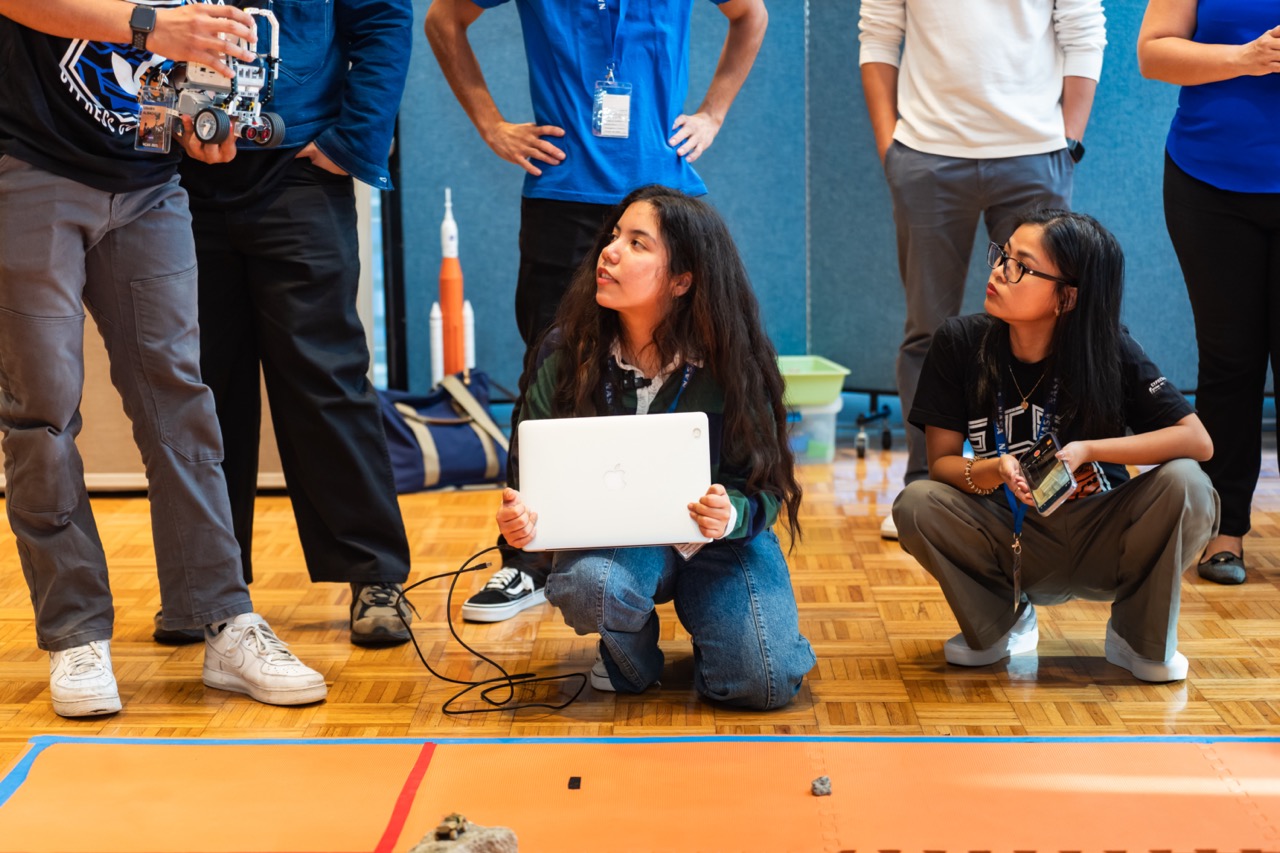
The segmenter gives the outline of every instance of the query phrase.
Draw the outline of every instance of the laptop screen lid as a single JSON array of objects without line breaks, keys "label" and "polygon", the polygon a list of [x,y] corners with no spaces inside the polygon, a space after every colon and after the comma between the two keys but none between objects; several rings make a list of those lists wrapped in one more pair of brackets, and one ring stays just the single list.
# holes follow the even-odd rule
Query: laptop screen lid
[{"label": "laptop screen lid", "polygon": [[689,515],[687,505],[703,497],[710,485],[709,421],[703,412],[680,413],[532,420],[519,424],[519,478],[522,501],[537,517],[535,537],[523,550],[539,551],[708,542]]}]

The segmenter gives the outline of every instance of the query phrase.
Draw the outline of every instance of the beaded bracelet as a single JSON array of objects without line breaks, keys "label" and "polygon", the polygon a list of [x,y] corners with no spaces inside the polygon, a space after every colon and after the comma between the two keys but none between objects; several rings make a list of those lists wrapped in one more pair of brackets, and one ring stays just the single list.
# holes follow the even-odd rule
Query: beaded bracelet
[{"label": "beaded bracelet", "polygon": [[973,458],[968,458],[964,468],[964,479],[969,489],[973,494],[982,496],[989,495],[996,491],[996,487],[982,489],[976,486],[971,477],[972,468],[976,460]]}]

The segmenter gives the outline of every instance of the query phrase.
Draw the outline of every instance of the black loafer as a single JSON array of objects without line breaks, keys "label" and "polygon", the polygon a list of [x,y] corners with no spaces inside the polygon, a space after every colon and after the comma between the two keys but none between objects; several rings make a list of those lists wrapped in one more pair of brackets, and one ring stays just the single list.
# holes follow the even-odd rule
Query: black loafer
[{"label": "black loafer", "polygon": [[1216,583],[1226,585],[1235,585],[1243,583],[1246,578],[1246,571],[1242,555],[1236,555],[1226,550],[1213,555],[1203,562],[1198,564],[1197,569],[1199,576],[1204,579]]}]

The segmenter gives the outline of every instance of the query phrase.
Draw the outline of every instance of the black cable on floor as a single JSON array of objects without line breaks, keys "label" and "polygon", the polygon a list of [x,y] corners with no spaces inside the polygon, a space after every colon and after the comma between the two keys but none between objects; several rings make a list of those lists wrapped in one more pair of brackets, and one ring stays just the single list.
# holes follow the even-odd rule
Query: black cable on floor
[{"label": "black cable on floor", "polygon": [[[405,615],[399,607],[400,598],[395,599],[394,604],[397,613],[408,634],[420,661],[432,676],[448,682],[468,686],[447,700],[442,707],[442,713],[451,716],[521,710],[527,708],[541,708],[549,710],[562,710],[574,702],[589,682],[585,673],[570,673],[553,676],[539,676],[533,672],[510,674],[500,664],[471,647],[459,636],[452,622],[452,599],[458,580],[463,574],[483,570],[490,567],[490,562],[470,565],[478,558],[489,552],[499,550],[496,545],[473,554],[456,570],[424,578],[402,589],[401,598],[412,608],[407,593],[425,583],[445,578],[452,578],[446,600],[446,619],[450,633],[457,643],[480,660],[492,666],[501,673],[499,677],[477,681],[454,679],[437,672],[426,659]],[[540,683],[557,681],[576,678],[581,682],[574,694],[561,704],[529,702],[513,703],[517,688]],[[469,693],[488,684],[479,694],[480,699],[492,707],[458,709],[453,706]],[[506,690],[506,698],[500,700],[492,698],[490,694],[499,690]]]}]

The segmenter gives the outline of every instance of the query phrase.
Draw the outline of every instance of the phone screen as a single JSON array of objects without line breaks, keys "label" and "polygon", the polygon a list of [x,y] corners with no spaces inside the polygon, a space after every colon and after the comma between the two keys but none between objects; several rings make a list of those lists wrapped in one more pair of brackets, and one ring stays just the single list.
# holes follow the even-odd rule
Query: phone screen
[{"label": "phone screen", "polygon": [[1047,515],[1055,509],[1075,490],[1076,484],[1072,473],[1062,461],[1055,457],[1059,447],[1055,436],[1049,432],[1019,458],[1020,464],[1029,486],[1037,509],[1042,515]]}]

